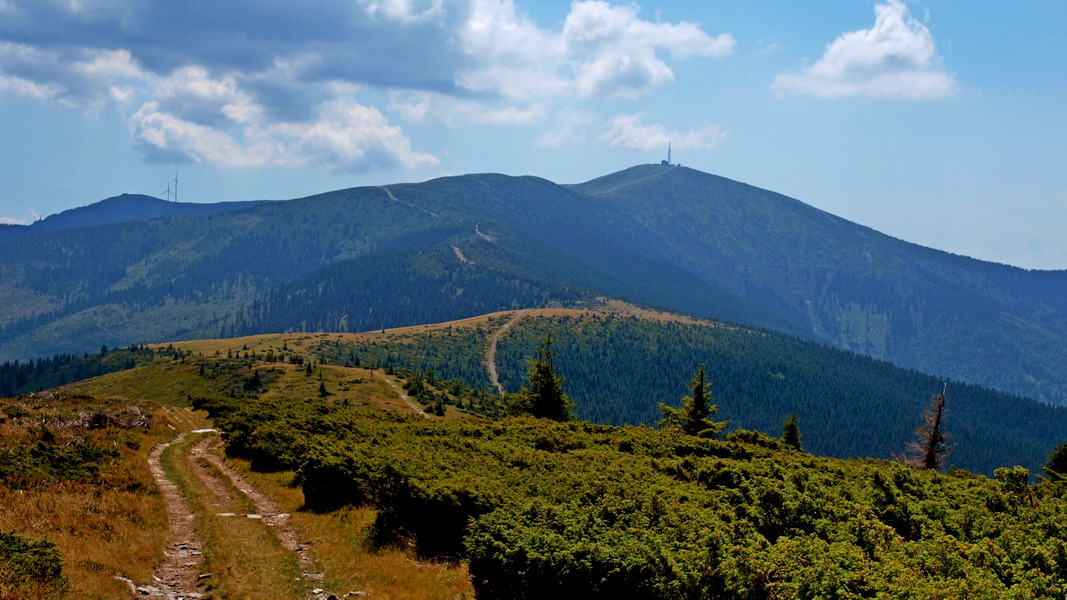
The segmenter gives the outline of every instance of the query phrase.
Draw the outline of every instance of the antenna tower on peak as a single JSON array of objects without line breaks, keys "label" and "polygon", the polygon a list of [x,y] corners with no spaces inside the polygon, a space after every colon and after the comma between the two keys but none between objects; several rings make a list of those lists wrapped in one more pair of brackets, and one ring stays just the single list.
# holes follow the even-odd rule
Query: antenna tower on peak
[{"label": "antenna tower on peak", "polygon": [[668,152],[666,160],[661,161],[661,166],[673,166],[671,162],[671,143],[669,139],[668,144]]}]

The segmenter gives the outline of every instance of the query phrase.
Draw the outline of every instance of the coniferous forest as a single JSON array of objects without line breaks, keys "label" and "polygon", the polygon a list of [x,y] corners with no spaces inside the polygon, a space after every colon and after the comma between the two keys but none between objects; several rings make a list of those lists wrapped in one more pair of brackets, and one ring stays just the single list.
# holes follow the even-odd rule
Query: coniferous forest
[{"label": "coniferous forest", "polygon": [[[616,425],[654,425],[661,417],[658,403],[676,404],[686,392],[689,378],[701,364],[705,365],[712,392],[720,408],[718,418],[732,421],[732,426],[778,434],[782,421],[795,411],[806,436],[806,448],[817,454],[844,457],[887,457],[903,451],[932,395],[943,390],[943,379],[777,333],[719,325],[653,321],[631,317],[588,314],[584,316],[523,317],[500,338],[496,358],[501,380],[508,391],[517,391],[526,376],[530,359],[547,333],[555,335],[556,369],[565,379],[567,392],[576,402],[575,413],[591,422]],[[973,385],[949,382],[946,423],[954,448],[947,463],[989,475],[997,467],[1018,464],[1035,471],[1067,428],[1067,410]],[[456,379],[490,392],[484,359],[487,340],[507,319],[502,316],[475,329],[435,330],[390,341],[388,336],[350,345],[322,344],[317,350],[327,361],[350,365],[356,357],[366,364],[393,364],[420,371],[432,371],[442,379]]]}]

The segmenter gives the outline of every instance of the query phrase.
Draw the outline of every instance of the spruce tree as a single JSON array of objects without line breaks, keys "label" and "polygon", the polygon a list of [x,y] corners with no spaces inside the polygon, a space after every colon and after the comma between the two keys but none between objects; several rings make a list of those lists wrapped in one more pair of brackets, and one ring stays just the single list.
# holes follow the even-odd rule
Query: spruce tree
[{"label": "spruce tree", "polygon": [[247,391],[254,391],[259,389],[262,385],[261,379],[259,375],[259,372],[254,370],[251,375],[249,379],[245,381],[244,389]]},{"label": "spruce tree", "polygon": [[553,334],[549,332],[531,363],[527,378],[527,386],[522,387],[519,393],[510,398],[508,408],[509,414],[523,414],[560,421],[569,421],[575,418],[572,411],[573,403],[563,391],[562,386],[564,378],[556,375],[554,368],[554,354],[551,347],[554,340]]},{"label": "spruce tree", "polygon": [[782,441],[784,445],[798,451],[802,451],[801,436],[800,431],[797,423],[798,419],[797,413],[793,412],[783,423]]},{"label": "spruce tree", "polygon": [[712,403],[712,395],[710,390],[711,382],[706,382],[705,369],[702,364],[691,381],[690,391],[692,395],[683,397],[681,407],[672,407],[663,403],[658,404],[665,417],[658,423],[661,429],[679,428],[688,435],[709,438],[717,438],[729,422],[714,422],[709,418],[717,412],[718,407]]},{"label": "spruce tree", "polygon": [[1050,453],[1048,460],[1042,469],[1051,481],[1060,481],[1067,480],[1067,443],[1058,443]]}]

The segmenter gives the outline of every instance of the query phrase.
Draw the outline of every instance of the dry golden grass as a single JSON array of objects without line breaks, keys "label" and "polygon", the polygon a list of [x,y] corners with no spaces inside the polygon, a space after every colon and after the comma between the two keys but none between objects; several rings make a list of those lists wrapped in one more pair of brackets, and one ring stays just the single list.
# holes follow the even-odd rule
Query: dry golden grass
[{"label": "dry golden grass", "polygon": [[452,600],[473,598],[473,592],[465,565],[427,563],[415,560],[413,550],[395,548],[373,549],[368,541],[369,530],[376,513],[367,507],[347,507],[333,512],[321,514],[301,511],[304,501],[301,489],[291,486],[293,472],[259,473],[251,472],[246,461],[232,460],[231,464],[261,489],[273,497],[285,511],[291,513],[291,519],[305,539],[312,542],[311,556],[318,568],[326,573],[323,588],[340,596],[351,591],[368,591],[371,598],[389,600]]},{"label": "dry golden grass", "polygon": [[[393,342],[411,341],[425,334],[448,329],[456,330],[482,328],[494,321],[514,315],[517,311],[511,310],[496,312],[463,319],[438,323],[394,328],[358,333],[301,333],[267,334],[228,339],[198,340],[150,345],[151,349],[171,346],[209,357],[217,353],[223,357],[228,352],[249,352],[264,353],[270,349],[277,353],[285,346],[291,353],[310,359],[317,356],[315,349],[325,343],[335,342],[345,344],[353,344],[375,340],[387,340]],[[568,317],[601,316],[609,314],[635,317],[644,320],[663,322],[676,322],[709,326],[724,326],[720,323],[644,308],[619,300],[600,298],[588,308],[539,308],[522,310],[524,317]]]},{"label": "dry golden grass", "polygon": [[162,555],[162,539],[166,538],[167,520],[165,503],[155,489],[147,464],[147,455],[153,444],[170,433],[158,430],[149,435],[144,435],[137,451],[122,445],[119,461],[110,470],[105,484],[88,484],[69,482],[33,489],[19,490],[0,485],[0,529],[12,531],[28,537],[46,539],[54,543],[61,552],[67,585],[57,599],[125,599],[129,597],[128,586],[113,576],[118,575],[140,581],[149,580],[154,566]]},{"label": "dry golden grass", "polygon": [[[151,446],[182,431],[212,427],[205,413],[189,410],[187,397],[218,395],[217,384],[198,375],[198,364],[164,360],[135,370],[118,372],[67,386],[59,392],[21,401],[24,407],[42,414],[109,408],[121,409],[132,404],[156,406],[152,431],[134,431],[141,441],[137,450],[121,445],[118,436],[132,433],[111,429],[91,434],[101,443],[114,443],[122,456],[107,474],[114,485],[59,484],[43,489],[19,491],[0,486],[0,529],[55,542],[62,555],[67,587],[52,596],[48,589],[20,590],[16,596],[52,600],[129,598],[129,588],[116,575],[138,582],[150,582],[168,539],[166,506],[146,465]],[[298,512],[303,495],[275,475],[251,474],[293,514],[294,523],[314,545],[314,561],[328,574],[323,586],[341,593],[363,589],[379,599],[468,598],[473,597],[465,568],[416,562],[411,552],[396,549],[372,550],[366,545],[367,530],[374,517],[373,511],[356,507],[322,515]],[[211,578],[205,580],[215,598],[302,598],[307,594],[306,583],[295,581],[300,571],[296,560],[260,520],[217,517],[218,512],[253,513],[251,505],[233,490],[222,500],[195,478],[178,447],[163,454],[170,474],[177,477],[195,508]],[[381,370],[320,365],[308,377],[302,365],[258,364],[255,368],[281,373],[263,397],[287,400],[309,399],[407,412],[412,410],[388,383],[401,383]],[[321,343],[323,335],[297,334],[282,341],[279,336],[259,336],[259,350]],[[0,443],[30,443],[33,434],[24,424],[0,423]],[[319,399],[319,385],[324,384],[330,395]],[[464,413],[449,407],[449,417],[465,417]],[[240,349],[247,341],[233,342]]]},{"label": "dry golden grass", "polygon": [[398,380],[385,374],[381,369],[376,369],[372,374],[369,369],[328,365],[316,366],[309,377],[302,366],[277,363],[260,366],[261,369],[282,370],[281,376],[271,384],[267,392],[262,395],[263,400],[277,399],[294,400],[309,398],[320,399],[319,390],[320,384],[325,385],[328,395],[324,400],[333,403],[347,403],[354,406],[376,406],[386,410],[396,410],[410,413],[412,410],[385,380],[389,379],[399,386]]}]

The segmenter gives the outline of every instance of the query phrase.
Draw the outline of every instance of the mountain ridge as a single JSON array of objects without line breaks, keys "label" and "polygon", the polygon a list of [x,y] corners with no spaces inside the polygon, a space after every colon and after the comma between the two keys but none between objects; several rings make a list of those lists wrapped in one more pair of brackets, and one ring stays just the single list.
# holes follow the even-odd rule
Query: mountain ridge
[{"label": "mountain ridge", "polygon": [[137,342],[286,330],[351,330],[411,325],[403,319],[445,320],[499,310],[558,304],[603,295],[685,314],[782,331],[927,372],[1056,403],[1067,401],[1067,271],[1032,271],[960,256],[899,240],[783,195],[681,166],[641,165],[582,183],[562,186],[539,177],[480,174],[445,177],[422,182],[360,187],[218,212],[64,230],[0,245],[0,295],[15,299],[0,334],[0,360]]},{"label": "mountain ridge", "polygon": [[166,201],[149,195],[124,193],[85,206],[73,208],[53,214],[28,225],[13,225],[0,229],[0,242],[37,234],[88,226],[149,220],[149,219],[188,215],[201,215],[238,210],[259,204],[266,201],[240,201],[209,203],[182,203]]}]

